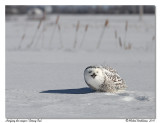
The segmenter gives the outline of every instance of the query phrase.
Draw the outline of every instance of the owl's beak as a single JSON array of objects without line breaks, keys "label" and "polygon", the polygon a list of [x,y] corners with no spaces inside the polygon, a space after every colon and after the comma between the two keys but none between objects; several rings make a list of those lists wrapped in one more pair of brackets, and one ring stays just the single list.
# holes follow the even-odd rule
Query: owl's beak
[{"label": "owl's beak", "polygon": [[95,78],[97,76],[94,72],[91,76],[93,77],[91,78]]}]

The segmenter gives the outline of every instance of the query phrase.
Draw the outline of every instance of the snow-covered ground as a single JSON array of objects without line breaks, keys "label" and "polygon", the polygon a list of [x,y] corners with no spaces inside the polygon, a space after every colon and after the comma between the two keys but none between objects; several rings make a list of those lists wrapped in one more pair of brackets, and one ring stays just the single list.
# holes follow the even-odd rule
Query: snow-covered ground
[{"label": "snow-covered ground", "polygon": [[[155,89],[156,83],[155,76],[155,16],[151,15],[144,16],[142,21],[139,21],[139,16],[133,16],[93,15],[61,15],[58,22],[60,29],[56,23],[57,15],[53,15],[41,22],[34,20],[28,20],[26,16],[18,16],[6,17],[6,117],[9,118],[156,118]],[[95,92],[89,88],[84,82],[83,73],[85,68],[90,65],[101,65],[99,64],[108,65],[116,69],[122,78],[125,80],[128,87],[126,91],[114,94]],[[100,48],[96,50],[97,43],[103,30],[106,19],[109,21],[102,38]],[[124,48],[124,42],[126,45],[131,44],[131,49]],[[79,28],[76,34],[76,29],[77,21],[80,22]],[[88,29],[85,35],[85,28],[88,23]],[[73,48],[76,38],[77,40],[76,47]],[[128,22],[127,31],[125,30],[127,21]],[[121,48],[119,38],[121,38],[122,47]],[[82,39],[84,39],[81,48],[80,46]]]}]

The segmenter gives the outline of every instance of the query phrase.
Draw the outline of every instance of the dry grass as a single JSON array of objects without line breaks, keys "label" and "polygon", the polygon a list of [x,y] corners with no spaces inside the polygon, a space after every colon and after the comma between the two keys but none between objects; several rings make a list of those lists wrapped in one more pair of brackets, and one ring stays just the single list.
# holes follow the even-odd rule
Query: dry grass
[{"label": "dry grass", "polygon": [[43,23],[43,27],[41,31],[40,30],[38,37],[37,35],[37,39],[34,44],[35,44],[34,47],[36,49],[38,45],[38,44],[41,40],[42,43],[43,30],[44,30],[44,25]]},{"label": "dry grass", "polygon": [[21,38],[19,45],[17,49],[21,49],[21,46],[26,35],[25,33],[24,33]]},{"label": "dry grass", "polygon": [[56,32],[56,29],[58,25],[60,18],[60,16],[58,15],[55,22],[56,25],[55,26],[53,29],[52,34],[51,32],[51,37],[49,42],[49,46],[52,50],[52,45],[54,36]]},{"label": "dry grass", "polygon": [[85,27],[85,32],[87,32],[88,28],[88,23]]},{"label": "dry grass", "polygon": [[[118,38],[118,42],[120,47],[126,49],[124,50],[128,50],[132,48],[132,44],[127,42],[126,40],[128,29],[128,21],[126,21],[125,24],[125,31],[124,40],[122,42],[121,37]],[[115,38],[117,38],[117,30],[115,30]]]},{"label": "dry grass", "polygon": [[124,49],[128,50],[132,48],[132,44],[127,42],[126,40],[128,29],[128,21],[126,21],[125,24],[125,36],[124,45]]},{"label": "dry grass", "polygon": [[126,44],[126,40],[128,28],[128,21],[126,21],[125,24],[125,32],[124,41]]},{"label": "dry grass", "polygon": [[101,33],[99,39],[98,43],[97,44],[96,49],[99,49],[101,44],[104,33],[107,26],[108,26],[109,20],[106,20]]},{"label": "dry grass", "polygon": [[[32,37],[32,39],[26,47],[27,48],[33,48],[33,44],[35,49],[38,45],[39,47],[39,43],[41,43],[40,46],[40,48],[43,48],[44,42],[45,41],[44,38],[45,29],[44,25],[44,21],[42,18],[38,23],[36,27],[35,31]],[[118,44],[120,48],[122,48],[126,50],[128,50],[132,48],[132,44],[128,42],[127,41],[127,35],[129,27],[128,20],[126,20],[124,24],[124,31],[123,36],[119,36],[118,34],[118,30],[116,29],[115,28],[113,37],[114,36],[116,40],[116,45]],[[52,32],[51,39],[48,43],[47,46],[49,43],[49,48],[52,48],[53,39],[56,32],[57,31],[58,31],[57,33],[59,37],[59,43],[60,49],[63,48],[64,48],[64,46],[62,38],[62,29],[61,31],[62,26],[59,24],[60,16],[58,15],[55,20],[55,22],[53,26],[54,27]],[[110,20],[105,20],[97,43],[96,48],[99,49],[102,43],[102,40],[104,36],[106,28],[108,27],[109,21]],[[75,27],[75,33],[74,37],[73,48],[76,48],[78,43],[78,35],[80,27],[80,21],[78,20]],[[83,31],[82,39],[80,43],[79,47],[82,48],[85,42],[85,39],[89,28],[89,24],[86,24],[84,28],[84,33]],[[19,43],[17,49],[21,49],[23,43],[26,36],[26,34],[24,31],[23,35],[22,35]],[[152,38],[152,40],[155,40],[155,35],[153,35]],[[40,32],[40,30],[43,24],[43,28]],[[47,27],[47,24],[46,25]]]},{"label": "dry grass", "polygon": [[88,26],[90,25],[86,24],[85,29],[82,40],[80,44],[80,48],[81,48],[85,39],[88,28]]},{"label": "dry grass", "polygon": [[43,20],[41,19],[38,24],[34,34],[31,41],[27,46],[27,48],[31,48],[31,47],[34,43],[34,41],[38,31],[39,31],[40,28]]},{"label": "dry grass", "polygon": [[45,25],[45,20],[43,20],[42,26],[43,24],[42,28],[43,27],[41,30],[41,32],[39,32],[39,35],[35,43],[34,47],[36,48],[37,47],[39,42],[41,41],[40,48],[44,48],[44,38],[45,28],[46,30]]},{"label": "dry grass", "polygon": [[116,40],[118,36],[117,31],[116,29],[114,33],[115,34],[115,38]]},{"label": "dry grass", "polygon": [[44,44],[45,38],[44,40],[45,36],[46,26],[46,24],[44,20],[43,23],[42,35],[41,48],[44,48]]},{"label": "dry grass", "polygon": [[58,24],[60,16],[58,15],[56,19],[56,26]]},{"label": "dry grass", "polygon": [[107,19],[105,22],[105,25],[104,25],[106,28],[109,22]]},{"label": "dry grass", "polygon": [[80,21],[77,21],[76,30],[75,34],[75,38],[73,46],[73,48],[76,48],[77,43],[77,39],[79,27],[80,25]]},{"label": "dry grass", "polygon": [[122,47],[122,44],[121,37],[119,37],[119,46]]},{"label": "dry grass", "polygon": [[58,25],[59,35],[60,47],[61,48],[63,48],[63,42],[61,34],[61,27],[59,23]]},{"label": "dry grass", "polygon": [[125,24],[125,30],[127,33],[128,29],[128,21],[126,21]]},{"label": "dry grass", "polygon": [[125,43],[124,48],[126,50],[130,50],[132,48],[132,44],[130,43],[129,43],[126,45]]}]

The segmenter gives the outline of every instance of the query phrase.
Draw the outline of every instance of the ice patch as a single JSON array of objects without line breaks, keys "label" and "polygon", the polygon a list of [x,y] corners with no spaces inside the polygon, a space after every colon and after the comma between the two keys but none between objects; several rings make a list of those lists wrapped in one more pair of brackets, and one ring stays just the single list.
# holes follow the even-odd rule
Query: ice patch
[{"label": "ice patch", "polygon": [[123,98],[121,99],[128,102],[134,100],[134,98],[132,97],[131,97],[128,96]]},{"label": "ice patch", "polygon": [[127,93],[118,93],[119,96],[129,96],[131,94]]},{"label": "ice patch", "polygon": [[114,93],[104,93],[104,95],[109,95],[107,96],[113,95],[111,96],[116,96],[116,94]]}]

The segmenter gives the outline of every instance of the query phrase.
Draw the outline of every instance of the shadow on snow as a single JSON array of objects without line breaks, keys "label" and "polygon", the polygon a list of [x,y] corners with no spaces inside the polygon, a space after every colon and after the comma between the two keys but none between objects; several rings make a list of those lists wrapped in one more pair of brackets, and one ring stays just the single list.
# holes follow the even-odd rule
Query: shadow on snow
[{"label": "shadow on snow", "polygon": [[64,94],[85,94],[95,92],[95,91],[87,87],[83,88],[79,88],[73,89],[64,89],[52,90],[48,90],[40,92],[41,93],[51,93]]}]

